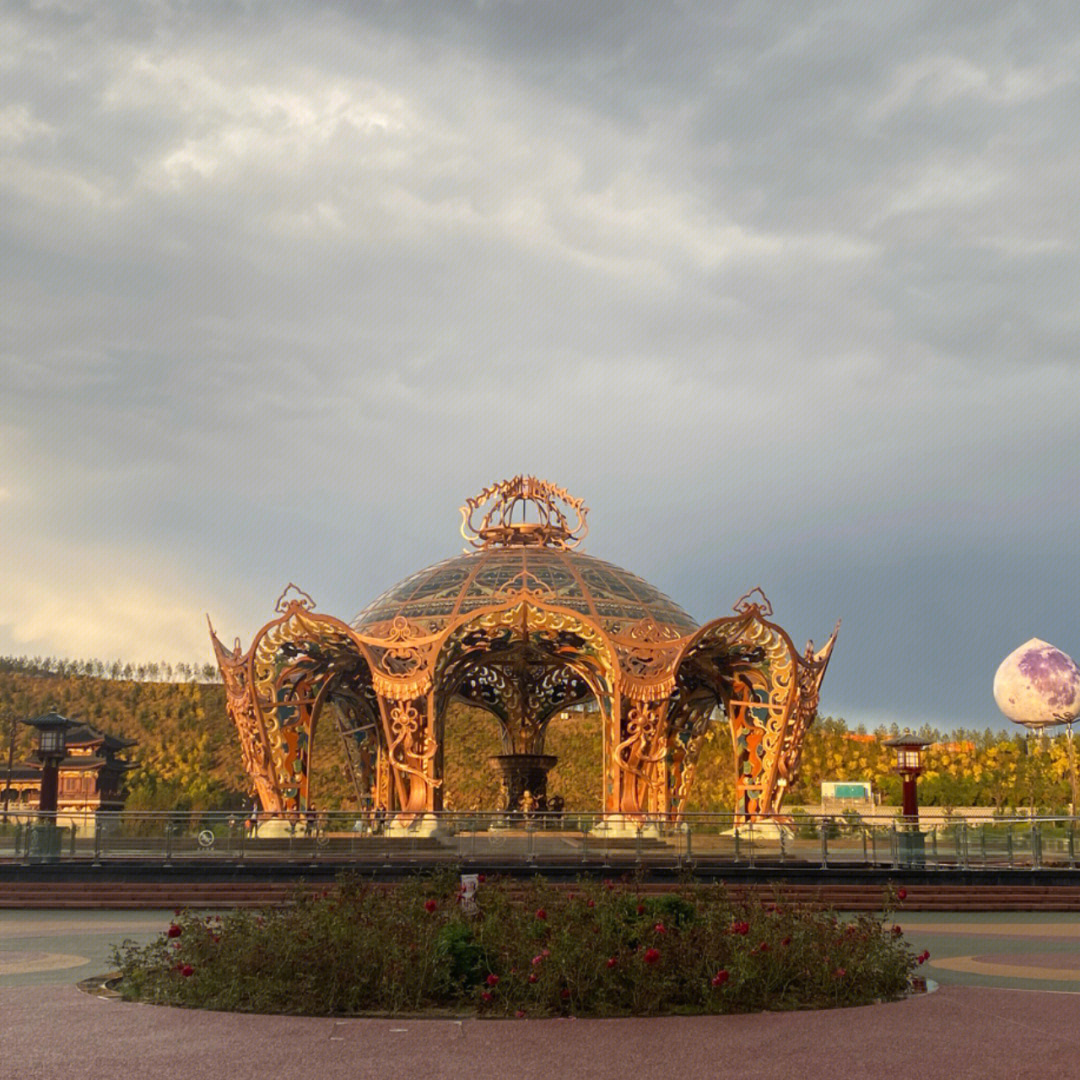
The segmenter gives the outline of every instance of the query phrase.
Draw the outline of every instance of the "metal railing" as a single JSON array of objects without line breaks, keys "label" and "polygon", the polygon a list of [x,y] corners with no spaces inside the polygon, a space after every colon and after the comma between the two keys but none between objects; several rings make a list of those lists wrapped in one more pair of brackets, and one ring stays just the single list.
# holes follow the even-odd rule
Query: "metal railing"
[{"label": "metal railing", "polygon": [[954,818],[911,826],[894,817],[804,814],[738,825],[731,814],[690,814],[679,820],[605,818],[601,815],[466,813],[426,814],[408,823],[357,813],[327,813],[289,818],[264,816],[254,825],[241,814],[210,812],[114,812],[80,815],[11,811],[0,825],[0,860],[23,862],[82,861],[97,864],[124,859],[215,862],[264,861],[356,863],[362,865],[489,863],[494,865],[700,867],[727,865],[947,869],[1076,868],[1078,819],[1066,817],[1001,817],[976,821]]}]

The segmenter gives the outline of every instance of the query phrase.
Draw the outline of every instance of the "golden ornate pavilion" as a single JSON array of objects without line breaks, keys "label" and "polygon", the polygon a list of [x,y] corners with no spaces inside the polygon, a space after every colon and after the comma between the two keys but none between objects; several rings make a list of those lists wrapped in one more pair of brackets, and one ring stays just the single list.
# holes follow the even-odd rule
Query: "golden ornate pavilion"
[{"label": "golden ornate pavilion", "polygon": [[732,728],[738,821],[776,814],[798,767],[804,735],[815,714],[820,686],[836,639],[835,629],[823,649],[798,651],[787,634],[768,619],[773,611],[758,588],[736,603],[733,614],[699,625],[682,609],[638,576],[577,550],[586,534],[586,506],[566,491],[532,477],[520,476],[487,488],[462,506],[462,532],[472,549],[412,575],[369,604],[351,623],[315,611],[311,598],[291,584],[276,604],[277,616],[257,633],[249,649],[226,649],[210,628],[247,771],[264,812],[288,816],[309,808],[309,758],[320,715],[330,703],[361,804],[386,813],[404,826],[442,808],[444,715],[455,698],[490,713],[500,726],[505,753],[498,757],[509,809],[520,808],[523,798],[544,809],[547,772],[557,760],[543,751],[550,717],[577,704],[596,701],[603,728],[603,811],[611,820],[681,817],[707,727],[718,709]]}]

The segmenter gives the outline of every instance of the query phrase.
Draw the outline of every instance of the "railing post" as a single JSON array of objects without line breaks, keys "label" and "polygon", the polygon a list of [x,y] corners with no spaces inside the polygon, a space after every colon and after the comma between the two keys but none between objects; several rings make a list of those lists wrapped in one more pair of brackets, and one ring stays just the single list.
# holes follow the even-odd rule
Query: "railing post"
[{"label": "railing post", "polygon": [[828,828],[826,819],[822,818],[819,821],[820,842],[821,852],[821,868],[828,868]]},{"label": "railing post", "polygon": [[77,828],[73,819],[71,826],[71,836],[69,852],[71,858],[74,858],[76,854],[76,836]]},{"label": "railing post", "polygon": [[1041,833],[1039,823],[1033,819],[1031,826],[1032,860],[1033,869],[1040,869],[1042,864],[1041,851]]},{"label": "railing post", "polygon": [[862,844],[863,864],[867,863],[868,859],[867,842],[867,830],[865,824],[860,823],[860,829]]},{"label": "railing post", "polygon": [[739,825],[736,823],[733,828],[734,850],[734,862],[738,864],[740,856],[740,836]]},{"label": "railing post", "polygon": [[1014,845],[1012,829],[1012,825],[1010,823],[1006,836],[1007,845],[1008,863],[1010,868],[1014,868]]},{"label": "railing post", "polygon": [[776,821],[776,826],[778,830],[780,856],[780,860],[782,864],[786,861],[785,836],[785,831],[784,826],[780,823]]},{"label": "railing post", "polygon": [[1070,869],[1075,869],[1075,818],[1070,818],[1068,840],[1068,856]]},{"label": "railing post", "polygon": [[171,858],[173,826],[172,822],[166,822],[165,827],[165,853],[164,862],[169,862]]},{"label": "railing post", "polygon": [[891,852],[893,868],[898,870],[899,866],[899,838],[896,820],[894,818],[891,824]]},{"label": "railing post", "polygon": [[876,830],[876,826],[871,826],[870,836],[871,846],[871,857],[872,861],[871,865],[875,867],[877,866],[877,849],[876,839],[877,835]]}]

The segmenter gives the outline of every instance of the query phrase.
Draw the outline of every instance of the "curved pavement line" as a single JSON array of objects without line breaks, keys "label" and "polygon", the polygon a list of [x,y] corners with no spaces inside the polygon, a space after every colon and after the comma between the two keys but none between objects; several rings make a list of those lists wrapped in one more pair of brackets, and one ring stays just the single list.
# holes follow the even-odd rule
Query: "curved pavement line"
[{"label": "curved pavement line", "polygon": [[36,973],[78,967],[89,962],[87,957],[72,954],[54,953],[28,953],[10,952],[5,954],[0,954],[0,976]]},{"label": "curved pavement line", "polygon": [[984,961],[972,956],[961,956],[942,959],[935,958],[931,962],[933,967],[948,970],[972,974],[1057,982],[1068,981],[1080,981],[1080,968],[1045,968],[1031,967],[1021,964],[1009,964]]},{"label": "curved pavement line", "polygon": [[[916,935],[921,933],[946,934],[957,936],[981,936],[1080,938],[1080,918],[1073,922],[1023,924],[1021,923],[999,923],[995,924],[971,923],[924,923],[910,922],[903,928],[906,935]],[[897,920],[903,925],[904,921],[902,917]]]}]

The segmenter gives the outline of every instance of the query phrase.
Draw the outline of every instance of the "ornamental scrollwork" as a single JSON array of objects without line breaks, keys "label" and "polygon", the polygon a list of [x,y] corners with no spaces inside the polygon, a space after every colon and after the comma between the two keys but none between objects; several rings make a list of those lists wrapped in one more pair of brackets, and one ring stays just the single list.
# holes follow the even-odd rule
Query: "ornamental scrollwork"
[{"label": "ornamental scrollwork", "polygon": [[682,813],[712,717],[722,715],[731,729],[736,765],[736,812],[742,820],[777,812],[796,773],[806,731],[815,718],[821,683],[837,633],[823,649],[798,651],[784,631],[770,621],[773,608],[759,586],[737,600],[733,614],[702,626],[643,579],[575,551],[587,534],[585,502],[536,477],[521,475],[486,488],[460,508],[468,554],[440,562],[394,586],[361,612],[351,625],[315,612],[314,599],[290,582],[275,604],[276,617],[257,633],[249,650],[226,650],[210,629],[243,762],[265,810],[288,815],[308,807],[309,756],[321,708],[331,703],[361,804],[378,807],[408,823],[442,806],[443,726],[451,700],[481,707],[499,719],[507,755],[542,756],[549,721],[556,712],[594,700],[603,729],[603,813],[636,817]]},{"label": "ornamental scrollwork", "polygon": [[315,602],[311,596],[290,581],[278,598],[273,609],[280,614],[285,614],[292,605],[307,611],[312,611],[315,607]]},{"label": "ornamental scrollwork", "polygon": [[[586,518],[588,511],[583,500],[572,496],[564,489],[532,476],[518,475],[512,479],[491,485],[467,500],[461,509],[462,521],[461,534],[473,548],[481,549],[497,545],[529,545],[573,549],[579,546],[587,534]],[[533,507],[537,521],[526,521],[524,515],[526,506]],[[522,520],[514,522],[513,515],[519,509],[523,514]],[[478,522],[473,519],[490,503]]]}]

